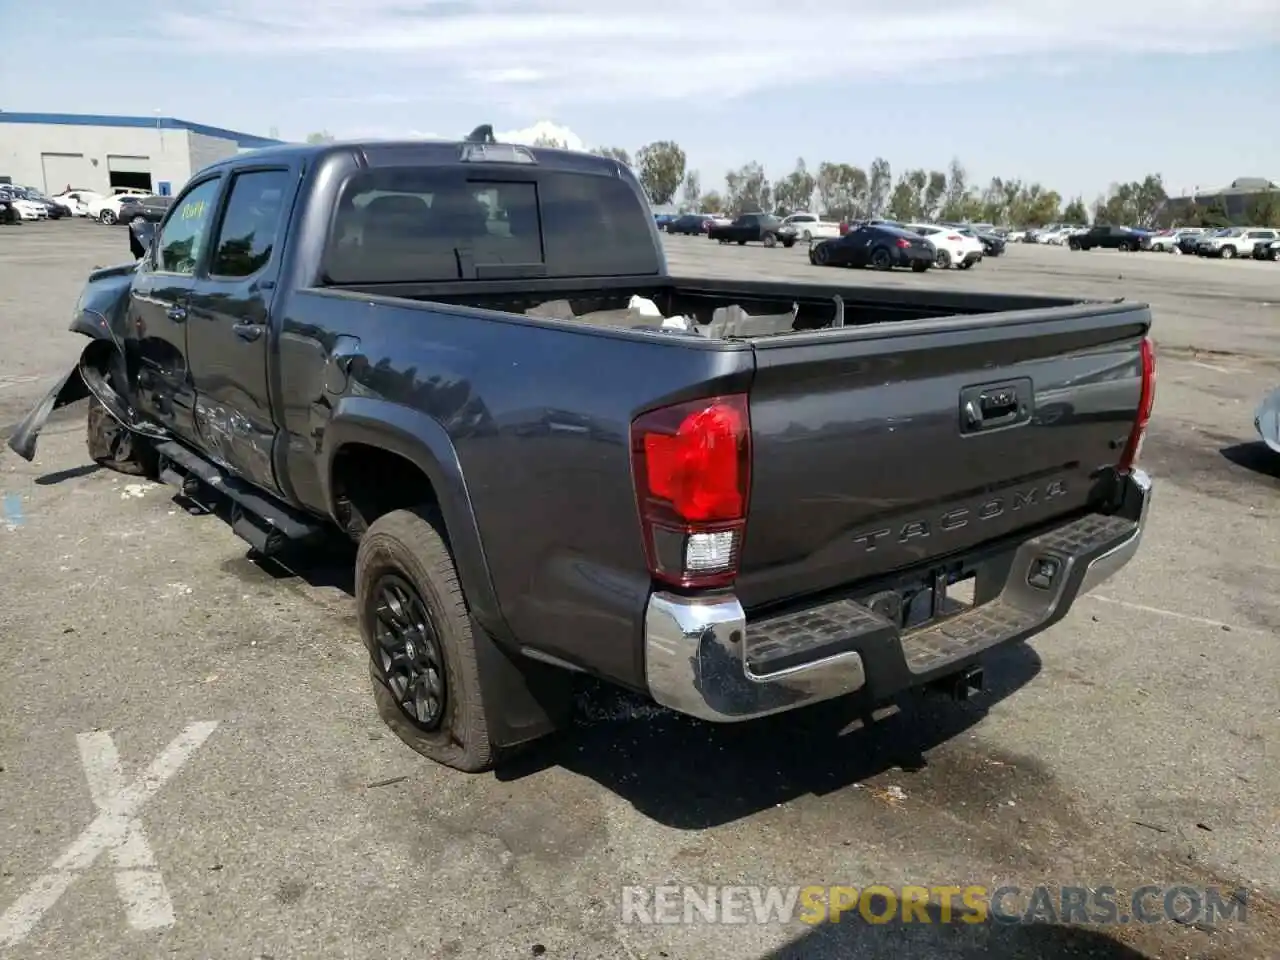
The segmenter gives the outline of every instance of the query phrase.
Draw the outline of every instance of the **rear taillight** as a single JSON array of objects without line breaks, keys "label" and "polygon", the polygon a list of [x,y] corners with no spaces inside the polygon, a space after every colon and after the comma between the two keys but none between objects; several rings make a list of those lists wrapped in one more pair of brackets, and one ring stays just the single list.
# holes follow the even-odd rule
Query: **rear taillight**
[{"label": "rear taillight", "polygon": [[842,236],[847,235],[851,226],[846,222],[842,221],[839,225],[839,234]]},{"label": "rear taillight", "polygon": [[638,417],[630,427],[634,481],[648,567],[653,578],[678,587],[727,586],[737,575],[750,486],[750,431],[747,396],[736,394],[694,401],[655,410]]},{"label": "rear taillight", "polygon": [[896,245],[901,248],[905,249],[911,247],[912,243],[911,241],[905,238],[898,238],[896,241]]},{"label": "rear taillight", "polygon": [[1141,383],[1138,413],[1118,467],[1121,472],[1128,472],[1136,466],[1153,409],[1156,373],[1154,348],[1150,337],[1144,337],[1140,346],[1141,362]]},{"label": "rear taillight", "polygon": [[963,239],[960,235],[949,235],[947,238],[948,241],[957,243],[962,241]]}]

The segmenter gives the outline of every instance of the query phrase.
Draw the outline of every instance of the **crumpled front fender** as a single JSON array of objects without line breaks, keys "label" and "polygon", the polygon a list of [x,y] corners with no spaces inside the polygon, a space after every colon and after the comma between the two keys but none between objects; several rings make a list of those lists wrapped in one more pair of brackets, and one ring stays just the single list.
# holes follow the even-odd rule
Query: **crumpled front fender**
[{"label": "crumpled front fender", "polygon": [[89,337],[93,342],[86,346],[75,366],[56,384],[19,424],[8,440],[8,447],[28,462],[33,459],[40,433],[54,411],[90,396],[95,397],[115,420],[131,431],[156,440],[168,439],[168,432],[138,414],[126,398],[117,393],[111,383],[112,376],[127,379],[123,356],[123,347],[104,316],[92,310],[81,310],[69,329]]},{"label": "crumpled front fender", "polygon": [[25,460],[31,461],[34,457],[39,434],[54,411],[89,397],[89,391],[81,373],[80,365],[76,363],[18,425],[8,441],[7,446]]}]

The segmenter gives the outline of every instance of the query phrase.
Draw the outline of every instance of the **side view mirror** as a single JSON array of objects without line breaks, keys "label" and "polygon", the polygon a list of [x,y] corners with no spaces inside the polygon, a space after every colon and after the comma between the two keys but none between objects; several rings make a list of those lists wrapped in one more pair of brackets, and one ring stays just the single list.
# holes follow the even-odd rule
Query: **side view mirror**
[{"label": "side view mirror", "polygon": [[129,223],[130,248],[136,260],[144,258],[150,251],[155,238],[156,224],[148,221]]}]

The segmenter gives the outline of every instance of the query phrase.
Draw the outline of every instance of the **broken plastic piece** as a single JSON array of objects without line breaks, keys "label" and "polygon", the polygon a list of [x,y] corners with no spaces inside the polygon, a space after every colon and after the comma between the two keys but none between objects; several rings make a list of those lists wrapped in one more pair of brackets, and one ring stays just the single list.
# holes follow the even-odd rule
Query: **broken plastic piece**
[{"label": "broken plastic piece", "polygon": [[653,300],[636,295],[633,295],[630,300],[628,306],[630,310],[642,317],[650,317],[657,318],[662,316],[661,310]]}]

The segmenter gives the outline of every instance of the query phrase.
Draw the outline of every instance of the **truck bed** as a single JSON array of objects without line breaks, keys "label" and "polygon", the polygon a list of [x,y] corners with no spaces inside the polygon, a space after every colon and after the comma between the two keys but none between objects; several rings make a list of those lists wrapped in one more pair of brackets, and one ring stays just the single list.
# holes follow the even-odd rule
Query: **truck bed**
[{"label": "truck bed", "polygon": [[[639,278],[619,278],[582,284],[569,281],[526,280],[466,283],[330,287],[353,293],[470,307],[545,320],[576,322],[607,329],[661,329],[663,318],[687,317],[696,322],[690,326],[704,336],[743,340],[837,327],[857,327],[895,322],[1083,306],[1087,301],[1017,294],[991,294],[950,291],[927,291],[763,281],[737,281],[714,278],[667,278],[660,282]],[[663,316],[640,319],[626,309],[633,295],[656,303]],[[755,322],[729,324],[717,323],[716,311],[738,307]]]},{"label": "truck bed", "polygon": [[[433,303],[492,321],[536,328],[507,336],[525,377],[545,365],[569,381],[562,389],[542,386],[548,408],[621,445],[616,469],[626,470],[628,420],[671,399],[667,380],[645,371],[702,369],[717,391],[741,382],[749,399],[752,453],[749,517],[735,591],[749,612],[911,571],[930,569],[987,543],[1092,509],[1108,495],[1101,476],[1118,461],[1138,409],[1141,380],[1140,343],[1151,322],[1145,305],[1043,297],[676,278],[661,284],[622,279],[585,288],[565,282],[517,281],[500,286],[403,289],[386,301],[430,311]],[[764,322],[726,337],[689,336],[691,349],[750,351],[731,378],[710,358],[702,365],[642,354],[625,342],[662,340],[668,351],[686,345],[682,331],[659,330],[660,318],[639,323],[625,308],[632,295],[649,298],[667,315],[689,315],[708,322],[718,309],[740,307]],[[1013,401],[1006,422],[967,424],[964,410],[986,395]],[[580,335],[589,326],[597,346],[562,346],[563,369],[540,347],[553,329]],[[568,301],[574,320],[529,316],[527,312]],[[692,397],[714,391],[684,380],[679,394]],[[582,394],[587,383],[610,394]],[[582,490],[585,509],[596,493]]]}]

